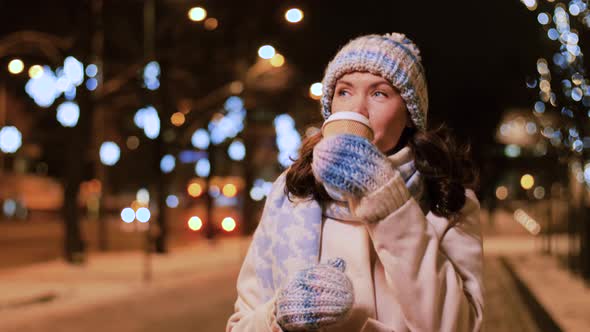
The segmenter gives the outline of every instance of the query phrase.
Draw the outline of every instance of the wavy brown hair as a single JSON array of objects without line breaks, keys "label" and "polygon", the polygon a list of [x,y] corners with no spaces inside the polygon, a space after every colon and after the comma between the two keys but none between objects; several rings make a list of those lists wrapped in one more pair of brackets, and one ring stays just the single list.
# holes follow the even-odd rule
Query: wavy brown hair
[{"label": "wavy brown hair", "polygon": [[[409,126],[405,128],[398,142],[394,148],[385,154],[389,155],[395,153],[405,146],[409,146],[414,154],[416,167],[423,177],[430,205],[430,209],[435,215],[448,218],[454,218],[465,204],[465,188],[476,190],[479,183],[479,175],[476,167],[470,156],[471,148],[470,144],[458,145],[449,128],[444,124],[432,130],[426,131],[417,131]],[[318,201],[330,200],[329,196],[321,183],[316,180],[312,172],[311,165],[313,158],[313,148],[323,138],[319,132],[305,138],[302,143],[299,156],[287,171],[285,193],[290,197],[308,199],[312,198]]]}]

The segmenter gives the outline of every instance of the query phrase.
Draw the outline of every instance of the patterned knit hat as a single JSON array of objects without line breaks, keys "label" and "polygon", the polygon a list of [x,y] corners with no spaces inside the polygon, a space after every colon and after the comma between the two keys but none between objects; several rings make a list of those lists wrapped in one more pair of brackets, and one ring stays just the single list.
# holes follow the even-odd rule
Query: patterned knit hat
[{"label": "patterned knit hat", "polygon": [[411,119],[418,130],[425,130],[428,106],[428,96],[425,76],[421,61],[420,52],[416,45],[403,34],[396,33],[381,35],[368,35],[359,37],[352,40],[342,48],[328,65],[323,79],[322,112],[323,117],[327,119],[331,113],[331,104],[337,80],[346,74],[354,72],[368,72],[383,77],[399,90],[409,112]]}]

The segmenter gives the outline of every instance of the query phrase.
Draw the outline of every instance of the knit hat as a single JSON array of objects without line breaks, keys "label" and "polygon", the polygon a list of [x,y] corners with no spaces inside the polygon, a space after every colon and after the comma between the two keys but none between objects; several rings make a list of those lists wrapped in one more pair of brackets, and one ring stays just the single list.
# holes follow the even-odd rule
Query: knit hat
[{"label": "knit hat", "polygon": [[337,80],[346,74],[354,72],[368,72],[385,78],[400,91],[401,96],[404,100],[412,121],[418,130],[425,130],[428,106],[428,99],[427,88],[424,70],[422,66],[420,52],[417,46],[402,33],[391,33],[390,34],[361,36],[350,41],[340,50],[326,68],[322,83],[323,87],[322,104],[322,115],[326,119],[331,115],[331,105]]}]

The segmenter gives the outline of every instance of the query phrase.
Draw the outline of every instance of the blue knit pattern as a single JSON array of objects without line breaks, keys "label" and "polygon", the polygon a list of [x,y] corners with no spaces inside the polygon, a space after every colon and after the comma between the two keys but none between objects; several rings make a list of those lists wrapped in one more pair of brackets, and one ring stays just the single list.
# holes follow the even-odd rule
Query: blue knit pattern
[{"label": "blue knit pattern", "polygon": [[346,196],[359,197],[376,190],[395,174],[392,165],[385,155],[379,151],[377,147],[363,137],[349,134],[344,134],[327,137],[321,140],[314,148],[313,154],[312,169],[315,177],[326,186],[330,187]]},{"label": "blue knit pattern", "polygon": [[279,291],[276,302],[276,317],[278,323],[284,331],[316,331],[322,327],[336,323],[343,319],[352,306],[353,302],[353,289],[351,281],[344,273],[346,266],[344,259],[334,258],[323,264],[318,264],[312,267],[301,270],[294,277],[284,288]]}]

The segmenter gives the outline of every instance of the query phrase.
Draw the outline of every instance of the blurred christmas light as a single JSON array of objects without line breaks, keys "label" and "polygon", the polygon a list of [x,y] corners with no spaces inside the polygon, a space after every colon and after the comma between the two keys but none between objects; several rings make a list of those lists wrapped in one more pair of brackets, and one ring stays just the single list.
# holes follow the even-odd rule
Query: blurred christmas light
[{"label": "blurred christmas light", "polygon": [[250,196],[253,200],[258,201],[262,200],[265,197],[264,192],[261,187],[253,187],[250,191]]},{"label": "blurred christmas light", "polygon": [[521,187],[526,190],[527,190],[533,187],[534,185],[534,178],[533,176],[529,174],[526,174],[522,176],[520,180]]},{"label": "blurred christmas light", "polygon": [[34,100],[36,104],[42,107],[48,107],[52,105],[55,100],[61,93],[57,87],[57,78],[48,66],[44,67],[37,66],[39,70],[33,70],[34,65],[29,71],[30,75],[32,71],[34,72],[31,79],[29,79],[25,86],[25,90],[30,97]]},{"label": "blurred christmas light", "polygon": [[230,232],[234,230],[236,227],[236,223],[234,219],[230,217],[227,217],[223,219],[222,223],[222,227],[226,232]]},{"label": "blurred christmas light", "polygon": [[504,186],[498,186],[496,190],[496,195],[497,199],[501,200],[505,200],[507,198],[508,194],[508,189]]},{"label": "blurred christmas light", "polygon": [[545,195],[545,191],[544,187],[540,186],[539,186],[535,188],[533,192],[533,196],[537,199],[543,199]]},{"label": "blurred christmas light", "polygon": [[287,167],[292,164],[291,158],[295,159],[298,155],[298,150],[301,143],[301,138],[295,127],[295,123],[292,117],[287,114],[283,114],[276,117],[274,121],[276,136],[276,143],[279,150],[278,162],[283,166]]},{"label": "blurred christmas light", "polygon": [[287,10],[285,14],[285,18],[288,22],[293,23],[299,23],[303,19],[304,15],[302,11],[300,9],[296,8],[292,8],[288,10]]},{"label": "blurred christmas light", "polygon": [[195,198],[200,196],[203,192],[203,190],[200,184],[198,183],[193,182],[192,184],[191,182],[187,188],[187,191],[191,197]]},{"label": "blurred christmas light", "polygon": [[174,156],[168,154],[164,156],[163,156],[160,163],[160,169],[165,173],[169,173],[173,171],[175,167],[175,160]]},{"label": "blurred christmas light", "polygon": [[84,80],[84,67],[82,63],[72,56],[68,56],[64,61],[63,74],[68,78],[70,82],[77,86],[81,85]]},{"label": "blurred christmas light", "polygon": [[208,192],[210,196],[214,198],[218,198],[220,196],[221,192],[218,186],[215,185],[211,185]]},{"label": "blurred christmas light", "polygon": [[171,117],[171,122],[173,125],[178,127],[183,125],[185,122],[185,116],[183,113],[179,112],[175,112]]},{"label": "blurred christmas light", "polygon": [[205,29],[210,31],[215,30],[218,26],[218,20],[215,18],[207,18],[204,23],[204,25]]},{"label": "blurred christmas light", "polygon": [[234,81],[230,84],[229,89],[232,94],[239,94],[243,92],[244,88],[244,84],[240,81]]},{"label": "blurred christmas light", "polygon": [[144,207],[140,207],[136,212],[136,217],[139,222],[143,223],[147,223],[150,219],[151,215],[150,211],[146,208]]},{"label": "blurred christmas light", "polygon": [[269,45],[265,45],[261,47],[260,47],[258,51],[258,55],[263,59],[271,59],[276,53],[275,48]]},{"label": "blurred christmas light", "polygon": [[105,165],[110,166],[115,165],[118,161],[120,157],[120,150],[117,144],[108,140],[107,142],[102,143],[99,153],[101,162]]},{"label": "blurred christmas light", "polygon": [[285,61],[285,60],[284,56],[278,53],[276,53],[270,60],[271,65],[274,67],[280,67],[284,65]]},{"label": "blurred christmas light", "polygon": [[18,59],[12,59],[8,64],[8,69],[11,74],[17,74],[21,73],[24,69],[24,64],[22,60]]},{"label": "blurred christmas light", "polygon": [[513,214],[516,221],[519,223],[528,231],[533,235],[538,235],[540,232],[541,228],[538,222],[537,222],[527,214],[521,209],[517,209]]},{"label": "blurred christmas light", "polygon": [[195,166],[195,172],[198,176],[203,177],[208,177],[210,173],[211,166],[209,160],[204,158],[198,161]]},{"label": "blurred christmas light", "polygon": [[197,216],[194,216],[190,217],[187,223],[189,228],[193,231],[197,231],[201,229],[203,225],[203,224],[202,220],[198,217]]},{"label": "blurred christmas light", "polygon": [[545,25],[549,23],[549,16],[545,13],[539,13],[537,17],[538,22],[543,25]]},{"label": "blurred christmas light", "polygon": [[88,77],[95,77],[98,73],[98,69],[97,65],[93,64],[89,64],[86,68],[85,72]]},{"label": "blurred christmas light", "polygon": [[224,109],[228,111],[229,112],[237,112],[241,111],[244,107],[244,104],[243,99],[237,96],[232,96],[227,99],[226,100],[224,104]]},{"label": "blurred christmas light", "polygon": [[128,149],[133,150],[137,149],[138,148],[140,143],[138,137],[134,136],[129,136],[126,141],[126,145]]},{"label": "blurred christmas light", "polygon": [[322,87],[323,89],[322,83],[316,82],[311,85],[309,90],[309,94],[312,99],[318,100],[321,98],[322,94]]},{"label": "blurred christmas light", "polygon": [[158,89],[160,85],[159,78],[161,72],[160,68],[159,63],[155,61],[151,61],[145,66],[143,73],[144,84],[146,88],[150,90],[154,90]]},{"label": "blurred christmas light", "polygon": [[506,145],[504,152],[507,157],[514,158],[519,157],[521,153],[521,149],[520,146],[512,144],[508,144],[510,145]]},{"label": "blurred christmas light", "polygon": [[126,223],[131,223],[135,220],[136,216],[135,212],[132,208],[128,207],[127,207],[123,209],[121,213],[121,219]]},{"label": "blurred christmas light", "polygon": [[240,161],[244,159],[246,154],[246,150],[244,145],[242,141],[238,140],[236,140],[231,143],[228,148],[228,154],[232,160],[239,161]]},{"label": "blurred christmas light", "polygon": [[230,197],[230,198],[236,196],[237,193],[237,189],[235,185],[230,183],[229,184],[225,184],[222,189],[223,196]]},{"label": "blurred christmas light", "polygon": [[11,217],[15,216],[17,208],[17,203],[15,200],[11,199],[6,199],[3,203],[3,214],[7,217]]},{"label": "blurred christmas light", "polygon": [[207,13],[205,9],[201,7],[194,7],[189,10],[188,15],[189,19],[193,21],[197,22],[201,21],[205,19],[207,15]]},{"label": "blurred christmas light", "polygon": [[12,126],[6,126],[0,129],[0,150],[5,153],[13,153],[17,151],[21,147],[22,143],[22,136],[20,132],[16,127]]},{"label": "blurred christmas light", "polygon": [[545,104],[543,102],[539,101],[537,101],[534,106],[534,108],[535,112],[540,113],[544,113],[545,111]]},{"label": "blurred christmas light", "polygon": [[136,196],[136,200],[142,205],[148,205],[150,200],[150,196],[149,191],[145,188],[141,188],[137,191]]},{"label": "blurred christmas light", "polygon": [[166,205],[170,208],[174,208],[178,207],[179,203],[179,200],[177,196],[175,195],[168,195],[166,199]]},{"label": "blurred christmas light", "polygon": [[30,67],[28,72],[29,76],[31,79],[40,77],[42,74],[43,76],[44,68],[39,65],[34,65]]},{"label": "blurred christmas light", "polygon": [[75,127],[79,119],[80,111],[78,104],[74,102],[64,102],[57,107],[57,119],[63,127]]},{"label": "blurred christmas light", "polygon": [[537,4],[536,0],[521,0],[529,10],[533,11],[537,8]]},{"label": "blurred christmas light", "polygon": [[64,90],[64,96],[67,100],[71,101],[75,99],[76,95],[76,90],[75,86],[71,85],[65,92]]},{"label": "blurred christmas light", "polygon": [[209,133],[204,129],[197,129],[191,138],[191,142],[193,146],[199,149],[203,149],[203,150],[207,149],[210,143]]},{"label": "blurred christmas light", "polygon": [[86,88],[90,91],[94,91],[98,86],[98,80],[94,78],[89,78],[86,82]]},{"label": "blurred christmas light", "polygon": [[143,129],[146,136],[151,139],[155,139],[159,135],[160,129],[160,120],[156,109],[152,106],[148,106],[137,111],[134,117],[134,121],[137,127]]}]

